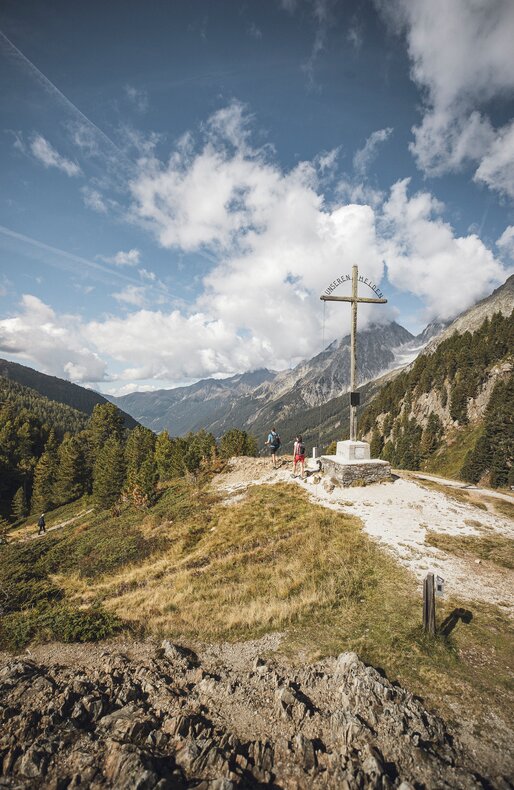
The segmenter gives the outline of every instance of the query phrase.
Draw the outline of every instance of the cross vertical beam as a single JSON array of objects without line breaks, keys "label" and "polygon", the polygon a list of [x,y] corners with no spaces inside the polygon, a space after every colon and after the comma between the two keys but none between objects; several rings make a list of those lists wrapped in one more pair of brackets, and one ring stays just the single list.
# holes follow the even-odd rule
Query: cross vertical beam
[{"label": "cross vertical beam", "polygon": [[[350,367],[350,387],[352,396],[356,392],[357,382],[357,306],[359,302],[364,303],[377,303],[382,304],[387,303],[387,299],[381,298],[373,298],[359,297],[358,292],[358,286],[359,278],[357,265],[352,266],[352,296],[341,297],[337,296],[321,295],[320,299],[324,301],[351,302],[351,344]],[[356,398],[352,397],[350,407],[350,439],[355,442],[357,438],[357,411]],[[360,278],[366,285],[370,285],[367,279]]]},{"label": "cross vertical beam", "polygon": [[[351,320],[351,350],[350,373],[350,388],[352,393],[356,391],[357,381],[356,373],[357,359],[357,310],[358,288],[358,268],[355,264],[352,268],[352,296],[351,309],[352,313]],[[356,441],[357,437],[357,406],[350,404],[350,440]]]}]

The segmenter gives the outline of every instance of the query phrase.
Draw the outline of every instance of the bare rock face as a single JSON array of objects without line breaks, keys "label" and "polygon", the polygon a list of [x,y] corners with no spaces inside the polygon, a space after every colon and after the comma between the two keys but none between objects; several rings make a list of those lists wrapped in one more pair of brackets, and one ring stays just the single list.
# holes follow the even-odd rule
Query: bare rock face
[{"label": "bare rock face", "polygon": [[292,671],[269,659],[257,658],[244,669],[211,660],[203,664],[191,650],[166,642],[145,660],[136,660],[105,650],[94,666],[46,665],[24,658],[14,658],[0,668],[0,788],[53,788],[116,788],[120,790],[158,790],[193,787],[205,790],[230,790],[237,787],[384,789],[509,787],[502,777],[481,778],[452,740],[442,720],[426,711],[421,702],[349,653]]}]

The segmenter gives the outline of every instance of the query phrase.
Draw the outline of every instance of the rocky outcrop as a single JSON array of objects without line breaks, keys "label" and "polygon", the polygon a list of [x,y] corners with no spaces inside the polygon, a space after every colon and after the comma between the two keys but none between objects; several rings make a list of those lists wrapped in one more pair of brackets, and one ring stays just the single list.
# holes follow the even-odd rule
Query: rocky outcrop
[{"label": "rocky outcrop", "polygon": [[[362,663],[353,652],[293,671],[262,657],[255,658],[250,669],[213,662],[202,663],[192,651],[165,641],[160,649],[140,660],[110,651],[103,652],[94,666],[43,664],[23,657],[10,660],[0,669],[0,788],[109,788],[142,790],[192,787],[216,790],[244,787],[307,788],[446,788],[477,788],[486,786],[454,743],[441,719],[429,713],[419,699]],[[501,777],[487,777],[488,787],[509,787]]]}]

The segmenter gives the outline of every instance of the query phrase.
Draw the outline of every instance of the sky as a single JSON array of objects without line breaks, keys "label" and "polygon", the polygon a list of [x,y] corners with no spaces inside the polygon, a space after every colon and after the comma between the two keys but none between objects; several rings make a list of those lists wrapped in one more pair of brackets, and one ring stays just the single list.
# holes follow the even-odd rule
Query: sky
[{"label": "sky", "polygon": [[[360,274],[381,289],[388,304],[359,306],[359,328],[394,319],[416,334],[431,320],[449,320],[500,285],[514,270],[514,2],[505,0],[196,0],[38,2],[3,0],[0,10],[0,356],[110,394],[165,388],[259,368],[285,369],[318,352],[334,338],[349,333],[349,306],[322,303],[319,297],[331,282],[358,264]],[[334,293],[345,296],[349,284],[343,282]],[[364,283],[360,294],[374,296]]]}]

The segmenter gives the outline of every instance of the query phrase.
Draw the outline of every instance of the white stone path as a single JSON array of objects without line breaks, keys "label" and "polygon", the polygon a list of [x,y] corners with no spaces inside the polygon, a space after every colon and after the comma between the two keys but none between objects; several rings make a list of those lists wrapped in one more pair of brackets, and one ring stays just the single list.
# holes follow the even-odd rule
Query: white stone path
[{"label": "white stone path", "polygon": [[[496,604],[506,613],[514,618],[514,571],[483,560],[479,564],[472,560],[463,559],[426,544],[425,537],[428,530],[453,535],[470,535],[479,536],[501,534],[514,538],[514,521],[505,516],[480,509],[472,504],[462,503],[441,491],[429,489],[411,480],[400,478],[393,482],[358,488],[336,488],[329,494],[321,483],[314,483],[315,475],[304,481],[291,478],[290,463],[275,471],[262,459],[232,459],[230,470],[217,478],[216,486],[232,495],[227,504],[242,498],[247,487],[253,484],[271,484],[281,482],[295,482],[309,493],[312,501],[325,507],[353,514],[361,518],[365,531],[414,573],[420,585],[427,572],[432,571],[445,579],[445,596],[455,596],[462,600],[477,601]],[[494,492],[483,490],[484,495],[492,496]],[[433,478],[442,484],[444,479]],[[452,486],[456,481],[448,481]]]}]

